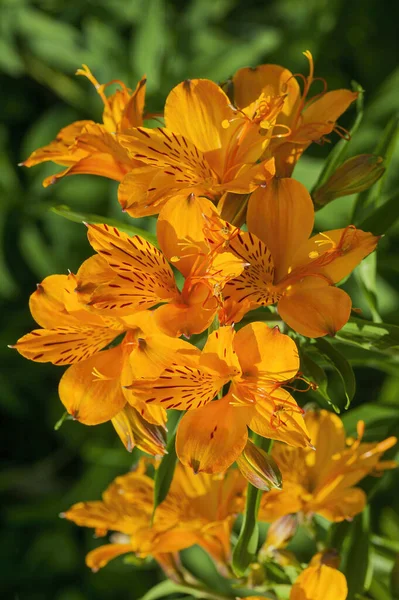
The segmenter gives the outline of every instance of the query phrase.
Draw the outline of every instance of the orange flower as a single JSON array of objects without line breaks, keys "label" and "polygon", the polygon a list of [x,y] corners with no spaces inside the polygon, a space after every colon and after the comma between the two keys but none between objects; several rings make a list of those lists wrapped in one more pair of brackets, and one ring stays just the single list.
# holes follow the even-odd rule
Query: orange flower
[{"label": "orange flower", "polygon": [[352,518],[363,510],[366,503],[366,496],[363,490],[354,486],[368,474],[379,473],[383,470],[395,467],[397,463],[380,461],[382,454],[396,443],[396,438],[392,437],[377,443],[361,443],[365,423],[358,422],[358,440],[346,439],[342,422],[338,416],[325,410],[305,412],[305,422],[316,450],[309,448],[294,448],[281,444],[274,444],[272,454],[283,474],[283,491],[272,490],[263,496],[260,511],[260,520],[273,521],[287,514],[300,512],[307,516],[318,514],[331,521],[337,522]]},{"label": "orange flower", "polygon": [[[259,188],[250,196],[247,219],[248,233],[222,222],[216,225],[211,221],[207,228],[211,245],[226,249],[251,265],[246,267],[240,276],[227,282],[224,291],[224,310],[220,321],[227,323],[239,321],[246,312],[256,307],[277,304],[279,314],[288,325],[304,336],[315,337],[334,334],[345,325],[349,318],[351,309],[351,300],[344,290],[336,288],[335,284],[345,278],[375,248],[379,238],[357,229],[353,226],[321,233],[309,238],[314,224],[314,208],[309,194],[303,185],[291,178],[275,179],[265,188]],[[219,244],[224,235],[224,244]]]},{"label": "orange flower", "polygon": [[120,542],[99,547],[87,555],[86,564],[96,571],[113,558],[122,554],[134,552],[140,557],[152,556],[163,564],[168,554],[177,552],[196,544],[202,546],[213,558],[221,570],[226,571],[230,556],[230,535],[233,521],[243,507],[243,494],[246,482],[237,470],[230,471],[222,476],[196,475],[181,465],[177,465],[171,486],[167,497],[157,508],[152,526],[151,519],[153,507],[154,482],[145,472],[144,462],[140,462],[137,470],[117,478],[103,494],[103,500],[74,504],[63,516],[81,526],[94,527],[97,535],[103,536],[110,530],[121,533]]},{"label": "orange flower", "polygon": [[[238,275],[246,264],[229,252],[219,253],[202,253],[196,246],[190,255],[174,261],[186,276],[182,289],[178,289],[173,272],[163,253],[139,236],[130,237],[116,228],[105,225],[88,225],[88,237],[92,246],[102,258],[104,269],[97,272],[83,273],[81,278],[78,277],[78,291],[91,291],[86,302],[99,314],[116,315],[124,319],[131,314],[162,304],[154,312],[156,321],[163,331],[172,336],[189,335],[202,332],[210,325],[219,307],[220,292],[227,280]],[[172,248],[178,247],[175,242],[165,241],[170,256]]]},{"label": "orange flower", "polygon": [[324,551],[326,552],[316,554],[312,559],[309,565],[299,576],[292,587],[289,600],[346,600],[348,592],[348,588],[345,576],[338,570],[339,560],[334,551]]},{"label": "orange flower", "polygon": [[252,191],[261,183],[270,179],[274,172],[274,159],[259,160],[269,143],[274,124],[283,104],[283,96],[270,98],[262,94],[242,110],[238,111],[232,106],[228,97],[218,85],[206,79],[196,79],[183,82],[171,91],[166,101],[164,114],[166,127],[154,129],[138,128],[118,137],[119,141],[127,150],[131,158],[143,162],[148,166],[135,169],[125,177],[119,188],[119,201],[124,210],[135,217],[158,213],[161,207],[178,193],[203,195],[216,201],[226,192],[245,194]]},{"label": "orange flower", "polygon": [[[44,328],[35,330],[21,338],[14,347],[25,357],[38,362],[51,362],[58,365],[71,365],[61,378],[59,389],[60,398],[68,412],[77,420],[87,425],[94,425],[111,420],[127,449],[131,450],[135,445],[153,454],[164,454],[164,428],[166,415],[163,408],[149,406],[137,399],[133,393],[124,387],[135,376],[151,376],[163,370],[172,360],[176,352],[191,352],[180,340],[170,338],[159,330],[151,313],[145,311],[125,319],[123,323],[116,318],[101,316],[90,311],[79,301],[76,293],[77,277],[72,274],[48,276],[30,298],[30,306],[33,317]],[[85,261],[78,273],[92,273],[104,268],[105,261],[96,256]],[[122,342],[113,347],[103,350],[121,334],[125,334]]]},{"label": "orange flower", "polygon": [[[336,124],[337,119],[343,114],[357,97],[358,93],[343,89],[327,92],[325,83],[323,79],[314,77],[313,56],[307,51],[303,53],[309,61],[310,71],[306,79],[302,74],[294,75],[287,69],[278,65],[268,64],[259,66],[255,68],[242,68],[233,76],[234,92],[234,100],[238,108],[242,108],[255,100],[262,93],[271,97],[284,97],[284,105],[277,117],[275,131],[280,133],[274,135],[263,157],[274,156],[276,163],[276,174],[281,177],[289,177],[301,155],[312,142],[322,143],[328,141],[327,135],[334,131],[342,136],[348,133]],[[309,94],[311,86],[315,81],[322,81],[324,85],[322,92],[310,98]],[[301,77],[304,83],[302,94],[296,78]]]},{"label": "orange flower", "polygon": [[[33,152],[28,159],[20,164],[30,167],[46,161],[51,161],[59,165],[66,166],[65,170],[53,176],[47,177],[42,184],[46,187],[62,177],[74,174],[89,174],[102,176],[119,181],[134,167],[140,165],[138,161],[130,159],[126,151],[119,143],[114,134],[123,132],[133,127],[141,126],[143,122],[143,116],[146,78],[142,78],[133,93],[120,80],[114,80],[106,84],[99,84],[85,64],[82,69],[77,70],[77,74],[87,77],[95,87],[104,104],[103,123],[99,124],[89,120],[75,122],[61,130],[54,141],[44,147]],[[104,90],[112,84],[117,84],[121,87],[113,94],[107,97]]]},{"label": "orange flower", "polygon": [[[290,393],[281,387],[295,376],[299,367],[299,359],[295,343],[287,336],[280,333],[278,328],[270,329],[263,323],[251,323],[235,333],[232,327],[223,327],[210,334],[203,350],[189,356],[180,354],[157,378],[134,378],[129,388],[146,404],[188,411],[179,423],[176,444],[177,453],[182,463],[193,468],[195,472],[220,473],[236,460],[245,447],[248,435],[247,426],[260,435],[268,438],[277,439],[296,446],[308,446],[309,439],[300,409]],[[218,400],[212,401],[229,382],[230,387],[226,395]]]}]

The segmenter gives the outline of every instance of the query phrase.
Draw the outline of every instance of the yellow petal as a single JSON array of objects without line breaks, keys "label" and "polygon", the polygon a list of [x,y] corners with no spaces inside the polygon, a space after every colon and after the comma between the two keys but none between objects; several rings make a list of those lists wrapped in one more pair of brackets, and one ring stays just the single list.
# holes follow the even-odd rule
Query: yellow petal
[{"label": "yellow petal", "polygon": [[176,442],[176,449],[178,457],[183,464],[192,468],[195,473],[203,472],[208,473],[220,473],[226,470],[236,459],[244,448],[247,440],[246,409],[234,407],[230,403],[230,397],[226,395],[223,399],[209,403],[207,406],[187,412],[179,423]]},{"label": "yellow petal", "polygon": [[266,246],[272,255],[275,268],[275,282],[279,281],[286,273],[299,246],[307,240],[312,231],[314,219],[314,210],[311,198],[305,187],[296,180],[289,178],[275,178],[264,188],[260,187],[252,194],[248,206],[247,221],[249,231],[257,236]]},{"label": "yellow petal", "polygon": [[174,187],[170,174],[165,174],[152,166],[145,166],[143,167],[135,168],[124,176],[118,188],[118,199],[123,211],[136,218],[150,215],[157,214],[168,199],[175,189],[181,189],[178,185]]},{"label": "yellow petal", "polygon": [[108,421],[118,414],[124,407],[126,400],[123,394],[119,378],[121,374],[123,351],[120,345],[112,349],[104,351],[84,361],[72,366],[64,373],[59,385],[59,394],[62,402],[69,413],[77,420],[87,425],[94,425]]},{"label": "yellow petal", "polygon": [[350,298],[346,292],[333,286],[329,286],[324,282],[313,277],[308,277],[301,283],[294,285],[290,291],[278,301],[278,311],[284,321],[297,332],[307,337],[319,337],[327,335],[335,335],[349,320],[352,304]]}]

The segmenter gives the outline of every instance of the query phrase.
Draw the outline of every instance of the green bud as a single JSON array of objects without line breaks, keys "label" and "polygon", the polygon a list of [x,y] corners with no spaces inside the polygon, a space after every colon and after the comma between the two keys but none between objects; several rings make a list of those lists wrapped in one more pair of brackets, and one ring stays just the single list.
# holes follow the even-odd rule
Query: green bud
[{"label": "green bud", "polygon": [[242,453],[236,462],[242,474],[252,485],[261,490],[268,491],[272,488],[282,489],[282,476],[279,468],[273,458],[262,449],[257,447],[249,438]]},{"label": "green bud", "polygon": [[323,206],[335,199],[341,197],[358,193],[369,188],[384,174],[385,170],[382,157],[370,154],[363,154],[351,158],[347,160],[340,166],[335,171],[325,183],[313,193],[313,197],[314,203],[318,206]]}]

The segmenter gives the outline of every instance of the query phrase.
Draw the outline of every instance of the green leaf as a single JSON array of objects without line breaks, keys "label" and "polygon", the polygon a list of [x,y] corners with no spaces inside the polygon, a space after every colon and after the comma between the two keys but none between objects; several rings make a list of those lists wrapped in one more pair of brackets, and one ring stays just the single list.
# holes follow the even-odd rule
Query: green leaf
[{"label": "green leaf", "polygon": [[[175,444],[177,429],[177,422],[173,429],[173,433],[170,438],[167,445],[167,454],[163,457],[159,466],[155,473],[154,482],[154,506],[152,515],[152,519],[154,519],[155,513],[157,508],[165,499],[168,493],[173,477],[176,465],[177,459]],[[170,420],[168,420],[168,427],[170,428]]]},{"label": "green leaf", "polygon": [[360,125],[363,118],[363,97],[364,91],[361,85],[354,81],[353,80],[352,85],[353,91],[357,91],[359,94],[356,103],[356,117],[353,125],[350,131],[350,139],[342,139],[337,143],[329,154],[326,160],[322,171],[311,193],[313,197],[314,192],[324,184],[335,170],[344,160],[347,155],[349,145],[353,137]]},{"label": "green leaf", "polygon": [[382,235],[386,233],[391,226],[395,224],[399,216],[399,194],[394,194],[380,206],[371,214],[359,222],[358,228],[364,231],[369,231],[376,235]]},{"label": "green leaf", "polygon": [[382,323],[375,323],[352,316],[348,323],[336,334],[335,339],[339,341],[361,347],[368,350],[372,350],[398,358],[399,342],[399,326]]},{"label": "green leaf", "polygon": [[376,281],[377,263],[377,253],[373,252],[362,261],[354,273],[355,278],[359,286],[368,305],[374,322],[381,323],[382,320],[378,311],[378,302]]},{"label": "green leaf", "polygon": [[116,227],[131,235],[139,235],[155,246],[158,247],[157,239],[155,235],[143,229],[116,219],[102,216],[77,212],[72,210],[68,206],[62,205],[61,206],[51,207],[50,210],[56,214],[74,222],[79,223],[85,222],[90,224],[103,223]]},{"label": "green leaf", "polygon": [[370,557],[370,528],[369,507],[367,506],[361,514],[357,515],[351,525],[349,542],[346,547],[343,557],[341,568],[346,577],[348,585],[348,593],[347,600],[355,600],[357,594],[361,594],[367,586],[367,580],[370,576],[369,569],[371,568]]},{"label": "green leaf", "polygon": [[357,423],[361,420],[365,422],[365,440],[381,440],[388,437],[396,430],[399,424],[399,412],[397,406],[388,406],[377,403],[368,403],[356,408],[343,415],[342,420],[346,431],[349,436],[355,436]]},{"label": "green leaf", "polygon": [[[252,484],[248,484],[245,510],[241,528],[236,545],[233,552],[232,565],[233,570],[237,577],[243,576],[250,563],[253,561],[257,550],[259,538],[259,531],[257,519],[262,491],[256,488]],[[255,436],[254,440],[259,447],[268,446],[263,448],[269,452],[271,449],[271,441],[263,438],[259,436]]]},{"label": "green leaf", "polygon": [[347,409],[354,396],[356,389],[356,380],[351,365],[339,351],[324,338],[319,338],[315,340],[315,345],[318,350],[327,361],[328,365],[333,369],[330,375],[327,388],[327,392],[330,399],[333,399],[333,405],[339,412],[343,409]]},{"label": "green leaf", "polygon": [[[385,173],[372,188],[358,195],[354,208],[352,222],[361,228],[359,222],[364,222],[368,217],[372,218],[375,211],[381,204],[383,186],[386,180],[388,169],[392,159],[399,132],[399,118],[396,114],[388,123],[381,136],[378,143],[372,154],[383,157],[383,165],[386,169]],[[391,215],[392,220],[395,221],[395,216]]]}]

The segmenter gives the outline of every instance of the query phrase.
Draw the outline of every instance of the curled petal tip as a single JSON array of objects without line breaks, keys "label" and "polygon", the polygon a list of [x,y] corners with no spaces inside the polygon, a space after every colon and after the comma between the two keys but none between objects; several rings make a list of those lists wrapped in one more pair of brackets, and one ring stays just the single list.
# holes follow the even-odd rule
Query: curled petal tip
[{"label": "curled petal tip", "polygon": [[15,345],[10,344],[12,345],[7,345],[8,348],[13,349],[17,346]]},{"label": "curled petal tip", "polygon": [[62,513],[59,513],[59,517],[62,518],[66,518],[66,514],[64,512],[60,512]]}]

